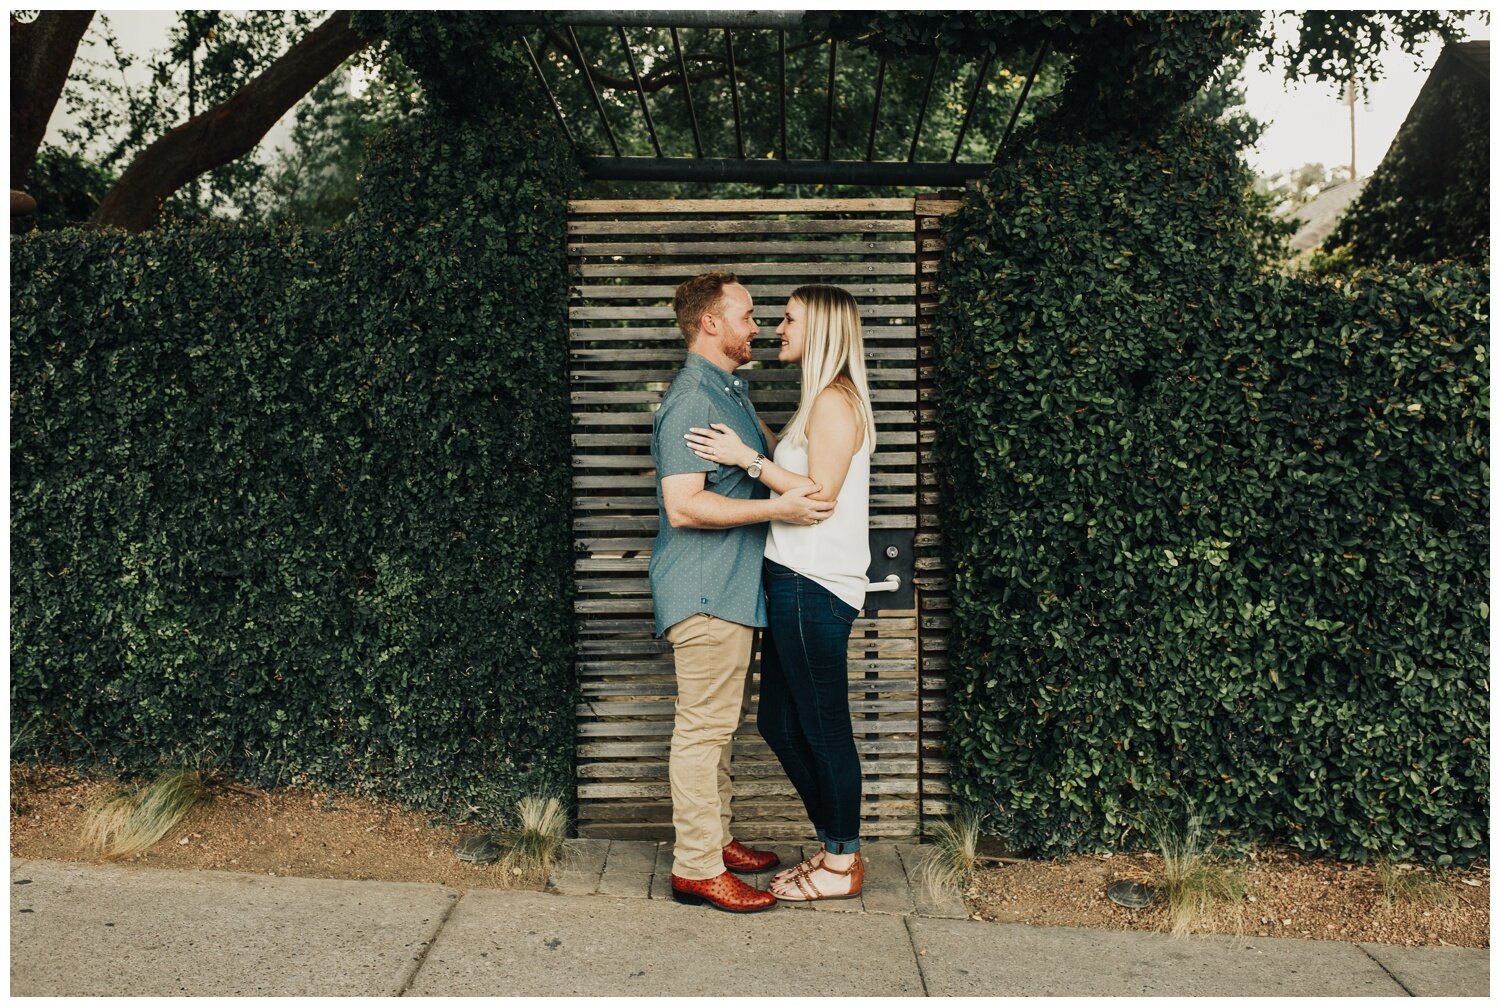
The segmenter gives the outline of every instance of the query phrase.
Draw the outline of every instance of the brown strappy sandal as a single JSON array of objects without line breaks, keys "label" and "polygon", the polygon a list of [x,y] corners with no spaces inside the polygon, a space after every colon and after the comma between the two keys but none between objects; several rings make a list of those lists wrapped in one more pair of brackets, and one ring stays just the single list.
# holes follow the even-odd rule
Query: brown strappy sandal
[{"label": "brown strappy sandal", "polygon": [[[860,896],[864,872],[862,856],[857,850],[849,867],[841,871],[831,867],[826,862],[811,872],[794,874],[790,879],[804,897],[800,898],[786,896],[771,892],[779,900],[793,902],[852,899]],[[824,870],[839,876],[852,876],[850,890],[847,894],[833,895],[825,895],[818,890],[812,880],[812,875],[817,870]]]},{"label": "brown strappy sandal", "polygon": [[817,857],[826,855],[826,850],[821,849],[816,853],[785,871],[785,877],[772,876],[771,883],[776,883],[782,881],[790,882],[793,877],[799,874],[806,875],[822,868],[822,864],[813,865],[812,860]]}]

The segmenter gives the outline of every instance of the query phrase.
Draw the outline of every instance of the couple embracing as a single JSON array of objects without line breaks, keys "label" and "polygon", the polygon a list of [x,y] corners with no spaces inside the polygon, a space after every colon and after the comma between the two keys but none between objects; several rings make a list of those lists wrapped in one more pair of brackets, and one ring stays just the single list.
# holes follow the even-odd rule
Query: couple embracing
[{"label": "couple embracing", "polygon": [[[859,851],[861,780],[848,700],[847,644],[867,588],[870,461],[876,443],[858,308],[850,294],[834,286],[799,287],[787,301],[778,331],[781,363],[800,365],[801,389],[797,410],[778,438],[757,415],[739,367],[751,361],[751,342],[759,333],[751,296],[731,273],[705,273],[678,286],[673,309],[688,346],[686,362],[664,395],[652,428],[660,523],[649,567],[656,629],[673,647],[678,692],[669,764],[675,838],[672,890],[675,900],[739,912],[766,910],[778,902],[855,897],[865,873]],[[766,893],[736,877],[780,866],[776,854],[750,849],[731,837],[731,740],[752,707],[750,668],[757,629],[762,630],[758,726],[801,798],[823,848],[815,856],[774,876]]]}]

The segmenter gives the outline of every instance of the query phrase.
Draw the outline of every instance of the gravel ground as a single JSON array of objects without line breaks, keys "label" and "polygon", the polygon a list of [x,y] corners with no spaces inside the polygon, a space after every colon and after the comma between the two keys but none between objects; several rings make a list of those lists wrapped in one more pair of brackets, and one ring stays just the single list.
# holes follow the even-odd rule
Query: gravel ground
[{"label": "gravel ground", "polygon": [[[1264,851],[1239,862],[1244,872],[1246,898],[1236,906],[1221,906],[1194,931],[1409,945],[1449,945],[1489,948],[1489,867],[1439,873],[1427,897],[1386,898],[1374,866],[1304,858],[1294,852]],[[970,907],[981,919],[1055,926],[1099,927],[1135,930],[1168,929],[1167,914],[1161,902],[1137,911],[1113,904],[1106,896],[1107,885],[1118,878],[1148,883],[1161,876],[1162,858],[1149,854],[1114,854],[982,867],[964,896]]]},{"label": "gravel ground", "polygon": [[[463,836],[483,833],[477,826],[452,827],[392,802],[293,788],[270,791],[220,787],[152,848],[123,862],[162,868],[221,870],[308,877],[429,882],[459,888],[540,888],[534,879],[510,877],[495,866],[467,865],[455,860],[453,848]],[[1221,907],[1198,931],[1419,945],[1488,946],[1489,872],[1487,866],[1443,873],[1428,899],[1385,899],[1374,867],[1302,858],[1298,854],[1272,851],[1243,862],[1247,898],[1236,907]],[[1147,930],[1163,928],[1166,917],[1160,905],[1132,911],[1109,902],[1104,890],[1115,878],[1148,882],[1160,874],[1161,858],[1147,854],[1116,854],[984,867],[963,895],[978,919],[1043,925]],[[86,808],[110,789],[108,782],[83,780],[61,766],[12,766],[11,855],[17,857],[100,863],[79,838]]]}]

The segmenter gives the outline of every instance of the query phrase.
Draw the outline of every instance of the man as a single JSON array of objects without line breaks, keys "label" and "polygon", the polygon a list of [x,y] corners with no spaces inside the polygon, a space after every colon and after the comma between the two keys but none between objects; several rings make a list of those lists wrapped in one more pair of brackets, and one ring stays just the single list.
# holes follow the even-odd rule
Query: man
[{"label": "man", "polygon": [[672,643],[677,681],[676,714],[669,761],[675,843],[672,888],[676,901],[750,913],[775,906],[775,897],[742,882],[730,872],[751,873],[777,866],[775,854],[748,849],[730,836],[730,767],[733,735],[748,714],[751,690],[749,672],[757,628],[767,626],[761,570],[767,522],[773,519],[811,525],[832,513],[833,503],[809,499],[817,485],[770,500],[768,489],[739,466],[722,466],[698,457],[684,440],[690,429],[723,422],[765,457],[774,453],[775,438],[751,405],[747,380],[733,372],[751,359],[751,340],[759,333],[749,292],[729,273],[704,273],[677,287],[673,308],[688,348],[685,364],[664,395],[653,424],[651,448],[656,467],[660,523],[649,566],[656,632]]}]

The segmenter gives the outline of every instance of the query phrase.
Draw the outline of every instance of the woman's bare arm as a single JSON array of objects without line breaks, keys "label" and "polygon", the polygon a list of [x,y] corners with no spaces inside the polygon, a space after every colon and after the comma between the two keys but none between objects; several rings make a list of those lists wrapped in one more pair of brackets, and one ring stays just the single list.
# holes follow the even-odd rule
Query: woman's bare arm
[{"label": "woman's bare arm", "polygon": [[[811,500],[835,501],[849,470],[854,453],[862,443],[864,433],[859,411],[850,397],[835,388],[825,388],[816,398],[807,423],[809,474],[804,476],[790,471],[768,459],[763,464],[759,481],[781,495],[814,484],[820,484],[821,488],[808,495]],[[687,437],[694,451],[703,457],[748,469],[758,453],[748,447],[724,424],[714,424],[712,431],[694,427]],[[709,444],[715,445],[713,453],[704,453]]]}]

